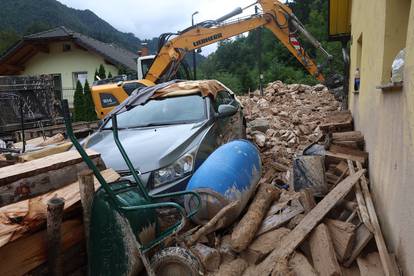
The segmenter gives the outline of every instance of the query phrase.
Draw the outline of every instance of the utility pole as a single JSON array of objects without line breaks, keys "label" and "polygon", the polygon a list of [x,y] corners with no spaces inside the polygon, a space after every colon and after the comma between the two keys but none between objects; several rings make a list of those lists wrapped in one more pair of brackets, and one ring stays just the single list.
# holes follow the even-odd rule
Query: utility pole
[{"label": "utility pole", "polygon": [[[196,51],[194,50],[192,51],[193,57],[193,75],[194,80],[198,79],[196,77]],[[192,26],[194,26],[194,16],[198,14],[199,12],[197,11],[192,14]]]},{"label": "utility pole", "polygon": [[[259,85],[260,95],[263,96],[263,83],[262,64],[262,57],[261,59],[262,53],[261,54],[262,50],[261,51],[262,45],[261,39],[262,33],[262,27],[259,27],[257,31],[257,50],[258,56],[257,58],[258,62],[259,80]],[[257,14],[259,13],[259,9],[257,5],[255,7],[255,13]]]}]

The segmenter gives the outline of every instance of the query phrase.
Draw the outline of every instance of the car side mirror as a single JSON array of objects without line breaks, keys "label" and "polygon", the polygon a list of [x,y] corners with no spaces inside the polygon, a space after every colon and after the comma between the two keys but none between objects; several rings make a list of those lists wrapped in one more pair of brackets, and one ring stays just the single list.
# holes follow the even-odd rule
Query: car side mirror
[{"label": "car side mirror", "polygon": [[228,104],[223,104],[218,107],[218,111],[217,118],[223,118],[227,117],[232,116],[237,113],[237,111],[238,109],[232,105]]}]

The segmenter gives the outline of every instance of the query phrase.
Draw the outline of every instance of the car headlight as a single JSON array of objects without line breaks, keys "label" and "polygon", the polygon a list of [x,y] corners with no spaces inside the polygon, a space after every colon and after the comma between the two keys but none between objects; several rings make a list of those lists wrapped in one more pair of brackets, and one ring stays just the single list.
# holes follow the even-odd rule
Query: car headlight
[{"label": "car headlight", "polygon": [[158,170],[154,172],[154,188],[173,181],[182,178],[186,176],[192,172],[194,167],[194,161],[196,150],[194,149],[180,157],[177,161],[166,167]]}]

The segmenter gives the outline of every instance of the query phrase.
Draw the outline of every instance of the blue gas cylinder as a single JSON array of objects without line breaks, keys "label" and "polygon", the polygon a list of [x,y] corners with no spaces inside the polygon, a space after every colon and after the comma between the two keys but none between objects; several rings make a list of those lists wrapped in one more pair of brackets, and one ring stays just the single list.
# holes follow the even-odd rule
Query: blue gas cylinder
[{"label": "blue gas cylinder", "polygon": [[[240,214],[245,207],[255,189],[256,185],[259,181],[261,176],[261,161],[259,152],[254,144],[246,140],[235,140],[221,146],[212,153],[204,162],[193,175],[187,186],[187,190],[192,191],[196,191],[200,194],[202,201],[202,205],[200,211],[193,217],[193,221],[199,224],[205,224],[220,210],[229,203],[235,201],[240,201],[231,213],[230,212],[223,222],[221,227],[231,224]],[[184,203],[188,212],[193,208],[194,204],[193,200],[189,196]]]}]

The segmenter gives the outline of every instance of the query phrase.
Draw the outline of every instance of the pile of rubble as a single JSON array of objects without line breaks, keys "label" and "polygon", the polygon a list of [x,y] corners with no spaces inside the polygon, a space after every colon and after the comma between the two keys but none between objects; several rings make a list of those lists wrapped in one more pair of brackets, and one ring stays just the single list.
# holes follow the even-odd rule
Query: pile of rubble
[{"label": "pile of rubble", "polygon": [[316,141],[320,136],[321,132],[318,126],[335,111],[339,110],[340,104],[324,85],[319,84],[314,86],[299,84],[286,85],[279,80],[268,85],[264,92],[263,98],[258,90],[250,95],[239,97],[245,109],[245,115],[248,122],[247,131],[248,138],[254,141],[260,149],[265,172],[272,168],[276,170],[276,177],[286,181],[288,177],[287,172],[289,167],[292,163],[292,158],[295,152]]},{"label": "pile of rubble", "polygon": [[235,203],[227,205],[204,226],[183,235],[184,242],[199,259],[208,275],[344,275],[399,275],[395,257],[388,252],[373,203],[366,174],[369,154],[364,151],[364,138],[361,132],[354,131],[351,113],[338,111],[339,104],[324,86],[286,85],[278,81],[268,87],[263,98],[257,93],[241,98],[246,110],[248,122],[248,134],[261,150],[265,171],[255,193],[241,217],[230,227],[219,229],[220,220],[230,213]]}]

